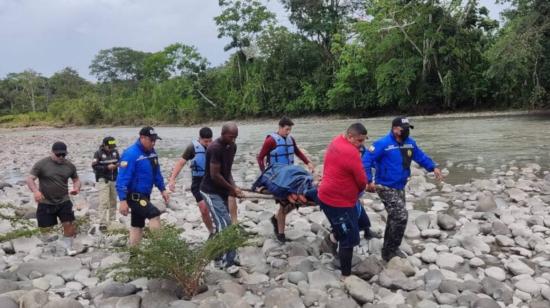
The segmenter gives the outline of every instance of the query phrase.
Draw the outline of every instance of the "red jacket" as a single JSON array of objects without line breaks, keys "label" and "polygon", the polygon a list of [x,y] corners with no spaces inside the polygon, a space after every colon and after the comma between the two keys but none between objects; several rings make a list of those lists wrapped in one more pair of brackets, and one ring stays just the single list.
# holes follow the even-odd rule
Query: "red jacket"
[{"label": "red jacket", "polygon": [[319,187],[318,196],[321,201],[327,205],[335,207],[353,207],[356,203],[360,192],[365,189],[367,182],[367,178],[361,162],[360,153],[357,147],[352,144],[342,135],[334,138],[328,147],[325,155],[323,177]]}]

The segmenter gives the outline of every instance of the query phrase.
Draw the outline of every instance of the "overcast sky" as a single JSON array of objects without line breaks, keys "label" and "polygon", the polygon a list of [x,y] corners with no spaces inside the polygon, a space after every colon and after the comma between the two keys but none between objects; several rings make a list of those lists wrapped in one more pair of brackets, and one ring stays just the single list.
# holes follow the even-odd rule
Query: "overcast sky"
[{"label": "overcast sky", "polygon": [[[195,46],[214,66],[223,63],[229,55],[223,51],[225,41],[217,38],[217,31],[213,18],[220,13],[217,0],[32,0],[0,0],[0,78],[4,78],[7,73],[18,72],[31,68],[45,76],[49,76],[67,66],[74,68],[85,78],[92,79],[88,67],[98,50],[114,47],[129,47],[133,49],[152,52],[160,50],[173,43],[179,42]],[[289,24],[284,11],[278,0],[265,1],[270,9],[277,14],[279,21],[285,25]],[[495,0],[481,0],[480,3],[488,7],[492,17],[498,19],[502,6],[494,4]]]}]

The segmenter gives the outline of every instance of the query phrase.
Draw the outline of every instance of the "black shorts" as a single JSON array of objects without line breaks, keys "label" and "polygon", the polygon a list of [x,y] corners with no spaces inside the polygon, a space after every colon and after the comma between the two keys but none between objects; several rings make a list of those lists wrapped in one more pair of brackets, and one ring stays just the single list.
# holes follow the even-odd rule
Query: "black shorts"
[{"label": "black shorts", "polygon": [[[144,228],[145,226],[145,220],[154,218],[160,216],[161,212],[148,200],[143,199],[139,201],[127,200],[128,205],[131,210],[131,227]],[[145,202],[144,206],[140,205]]]},{"label": "black shorts", "polygon": [[191,191],[197,203],[201,202],[203,199],[203,198],[200,192],[200,187],[203,177],[195,176],[193,177],[192,178]]},{"label": "black shorts", "polygon": [[36,216],[38,224],[38,227],[43,228],[50,227],[58,224],[58,218],[62,223],[67,222],[71,222],[75,220],[73,209],[73,205],[70,200],[59,204],[53,205],[49,204],[39,203],[37,209]]}]

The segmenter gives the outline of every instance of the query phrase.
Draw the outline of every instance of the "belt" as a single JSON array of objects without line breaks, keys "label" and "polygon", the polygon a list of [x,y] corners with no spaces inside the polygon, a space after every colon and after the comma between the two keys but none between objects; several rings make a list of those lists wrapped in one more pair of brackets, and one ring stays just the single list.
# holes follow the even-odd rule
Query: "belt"
[{"label": "belt", "polygon": [[150,198],[150,196],[148,195],[143,194],[139,193],[129,193],[128,195],[130,200],[135,201],[146,200],[147,202]]}]

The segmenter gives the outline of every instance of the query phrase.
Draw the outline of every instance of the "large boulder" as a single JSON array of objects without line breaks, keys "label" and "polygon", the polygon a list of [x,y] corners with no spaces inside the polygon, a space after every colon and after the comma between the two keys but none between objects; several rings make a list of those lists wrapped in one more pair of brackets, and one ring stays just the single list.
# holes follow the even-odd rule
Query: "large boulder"
[{"label": "large boulder", "polygon": [[80,270],[82,266],[80,259],[76,258],[68,257],[60,257],[62,258],[39,260],[35,260],[21,264],[17,270],[17,273],[24,276],[28,276],[31,272],[35,271],[44,274],[56,274],[64,272],[76,272]]},{"label": "large boulder", "polygon": [[275,288],[267,293],[264,302],[264,306],[267,308],[275,308],[282,307],[297,308],[301,308],[305,307],[305,306],[299,296],[298,292],[293,289]]},{"label": "large boulder", "polygon": [[358,302],[362,304],[368,302],[372,302],[374,298],[374,293],[370,284],[358,277],[353,275],[351,275],[345,279],[344,284],[350,295]]}]

